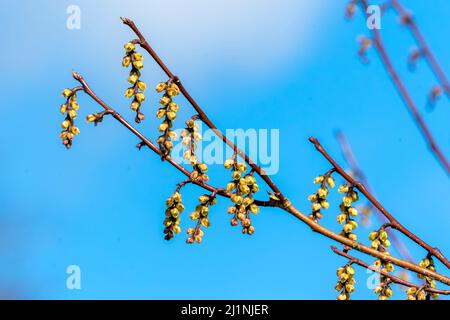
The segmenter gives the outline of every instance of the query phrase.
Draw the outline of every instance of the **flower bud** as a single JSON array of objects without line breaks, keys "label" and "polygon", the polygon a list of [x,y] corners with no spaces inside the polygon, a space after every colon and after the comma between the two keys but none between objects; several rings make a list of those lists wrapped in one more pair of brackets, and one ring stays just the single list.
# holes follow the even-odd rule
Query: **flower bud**
[{"label": "flower bud", "polygon": [[93,114],[91,114],[87,116],[86,119],[87,122],[94,122],[96,120],[96,116]]},{"label": "flower bud", "polygon": [[70,121],[68,120],[64,120],[61,125],[62,129],[67,129],[70,125]]},{"label": "flower bud", "polygon": [[224,162],[224,166],[226,169],[230,169],[233,165],[234,164],[234,160],[232,159],[228,159]]},{"label": "flower bud", "polygon": [[175,102],[171,101],[169,104],[169,106],[170,110],[174,112],[178,112],[179,111],[179,107]]},{"label": "flower bud", "polygon": [[134,89],[132,88],[128,88],[125,92],[125,94],[124,94],[127,98],[131,98],[134,94]]},{"label": "flower bud", "polygon": [[169,111],[165,113],[167,114],[166,115],[168,119],[172,121],[173,120],[175,120],[177,116],[175,112]]},{"label": "flower bud", "polygon": [[77,114],[75,110],[72,109],[68,111],[68,114],[71,119],[75,119],[77,115]]},{"label": "flower bud", "polygon": [[138,61],[142,61],[143,59],[143,57],[141,53],[135,52],[133,55],[134,60]]},{"label": "flower bud", "polygon": [[63,115],[67,110],[67,104],[62,104],[60,107],[60,111]]},{"label": "flower bud", "polygon": [[62,91],[62,96],[66,98],[70,97],[73,93],[73,91],[67,88]]},{"label": "flower bud", "polygon": [[208,170],[208,166],[206,164],[202,163],[198,165],[198,169],[203,172],[207,172]]},{"label": "flower bud", "polygon": [[134,111],[137,111],[140,107],[140,103],[137,101],[133,101],[130,106],[130,109]]},{"label": "flower bud", "polygon": [[345,185],[342,185],[338,187],[338,192],[341,193],[347,193],[349,190],[349,186]]},{"label": "flower bud", "polygon": [[127,53],[128,53],[135,50],[136,47],[135,46],[132,42],[129,42],[125,44],[124,47],[125,48]]},{"label": "flower bud", "polygon": [[313,183],[315,184],[322,183],[324,180],[324,176],[318,176],[314,178]]},{"label": "flower bud", "polygon": [[348,210],[349,215],[353,217],[356,217],[358,213],[356,209],[352,207],[351,206]]},{"label": "flower bud", "polygon": [[147,88],[147,86],[145,82],[141,81],[138,82],[138,87],[141,91],[145,91]]},{"label": "flower bud", "polygon": [[236,165],[237,169],[241,172],[245,172],[247,169],[247,167],[245,163],[237,163]]},{"label": "flower bud", "polygon": [[156,87],[156,91],[159,93],[163,91],[167,88],[167,84],[164,82],[159,83]]},{"label": "flower bud", "polygon": [[260,209],[259,208],[256,204],[251,204],[250,207],[250,211],[254,214],[258,214]]},{"label": "flower bud", "polygon": [[169,98],[170,97],[164,96],[160,99],[160,104],[164,106],[167,106],[171,101],[171,99]]},{"label": "flower bud", "polygon": [[135,97],[137,101],[141,103],[142,102],[145,100],[145,95],[143,93],[139,92],[137,93],[136,93]]},{"label": "flower bud", "polygon": [[333,188],[335,186],[335,182],[333,177],[331,176],[329,176],[326,181],[329,187]]},{"label": "flower bud", "polygon": [[125,56],[122,61],[122,65],[123,67],[127,67],[129,66],[131,62],[131,58],[129,56]]}]

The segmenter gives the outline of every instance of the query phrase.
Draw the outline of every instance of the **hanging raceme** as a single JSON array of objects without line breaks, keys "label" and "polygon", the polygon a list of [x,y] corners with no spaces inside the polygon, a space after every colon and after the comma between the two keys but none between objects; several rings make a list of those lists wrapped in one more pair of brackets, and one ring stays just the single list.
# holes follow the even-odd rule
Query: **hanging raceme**
[{"label": "hanging raceme", "polygon": [[74,120],[77,116],[77,111],[79,107],[75,90],[66,88],[62,91],[62,96],[66,98],[66,102],[60,106],[60,112],[66,115],[65,120],[61,124],[62,130],[60,134],[60,138],[67,149],[71,149],[73,138],[80,133],[79,127],[75,126]]},{"label": "hanging raceme", "polygon": [[188,228],[187,233],[189,236],[186,241],[187,243],[191,244],[195,242],[201,243],[203,238],[204,234],[202,227],[207,228],[210,226],[209,214],[210,206],[214,205],[217,201],[215,192],[209,195],[204,194],[204,195],[199,196],[198,201],[199,199],[200,204],[196,206],[196,209],[190,214],[190,219],[197,222],[195,228]]},{"label": "hanging raceme", "polygon": [[[388,238],[388,234],[382,226],[378,231],[374,231],[369,234],[369,238],[372,242],[371,243],[371,247],[376,250],[383,253],[383,254],[390,255],[387,249],[391,244]],[[389,278],[382,274],[380,274],[379,280],[379,284],[374,288],[374,292],[379,295],[378,298],[380,300],[386,300],[392,296],[393,292],[390,286],[391,286],[392,282]],[[378,259],[372,264],[376,269],[381,270],[388,273],[392,273],[394,270],[394,265],[391,263],[382,259]]]},{"label": "hanging raceme", "polygon": [[146,90],[146,83],[140,80],[141,74],[140,70],[144,67],[142,54],[136,52],[136,45],[132,42],[127,42],[124,46],[126,53],[122,60],[122,65],[127,68],[131,65],[131,70],[129,74],[128,81],[131,85],[131,87],[127,88],[124,95],[128,98],[134,98],[130,106],[130,109],[136,112],[135,121],[136,123],[140,123],[145,118],[144,114],[140,111],[142,102],[145,100],[145,96],[143,92]]},{"label": "hanging raceme", "polygon": [[[426,258],[423,259],[419,262],[419,266],[426,269],[433,271],[436,271],[435,265],[432,256],[428,254]],[[424,276],[420,274],[418,274],[418,278],[420,279],[424,279],[425,277],[425,282],[424,287],[436,288],[436,283],[432,278]],[[421,293],[418,297],[419,292],[417,292],[416,295],[417,300],[423,300],[427,299],[427,300],[431,297],[435,299],[436,299],[440,296],[439,295],[435,293],[431,294],[427,292],[425,299],[418,299],[423,297]]]},{"label": "hanging raceme", "polygon": [[182,142],[186,149],[183,154],[183,158],[189,161],[193,169],[190,175],[190,179],[194,180],[209,181],[209,176],[207,175],[208,167],[205,163],[199,162],[196,155],[197,145],[202,139],[198,126],[196,122],[196,116],[195,116],[186,121],[186,128],[181,132]]},{"label": "hanging raceme", "polygon": [[172,130],[173,122],[176,118],[179,110],[179,106],[171,99],[180,93],[178,86],[170,80],[167,82],[161,82],[156,86],[156,90],[158,93],[165,92],[159,102],[162,107],[159,108],[156,114],[157,118],[161,119],[164,118],[163,122],[159,125],[158,130],[163,134],[158,137],[157,142],[160,148],[161,152],[161,157],[163,160],[170,156],[171,151],[173,147],[173,142],[177,137],[176,132]]},{"label": "hanging raceme", "polygon": [[336,299],[340,300],[350,300],[350,294],[355,291],[355,286],[354,286],[356,282],[354,278],[355,272],[354,268],[348,263],[346,266],[338,268],[336,273],[338,278],[338,281],[335,286],[336,291],[340,292]]},{"label": "hanging raceme", "polygon": [[329,204],[326,199],[328,194],[328,187],[333,188],[335,185],[334,178],[331,176],[334,170],[330,170],[323,175],[318,176],[313,180],[314,184],[320,184],[320,186],[317,191],[317,192],[309,196],[308,200],[312,202],[311,208],[313,213],[309,215],[309,218],[317,222],[323,217],[322,212],[321,214],[321,209],[329,209]]},{"label": "hanging raceme", "polygon": [[180,192],[180,188],[176,188],[178,189],[166,200],[166,208],[165,215],[166,217],[163,223],[165,228],[164,227],[165,240],[169,240],[173,238],[175,234],[181,233],[180,220],[181,222],[180,214],[185,210],[184,206],[182,202],[182,197]]},{"label": "hanging raceme", "polygon": [[340,185],[337,192],[345,194],[342,199],[340,206],[340,213],[337,218],[338,223],[344,224],[342,230],[340,234],[353,241],[357,241],[357,235],[353,232],[358,226],[358,225],[354,218],[358,213],[356,209],[351,205],[359,199],[358,193],[354,189],[354,187],[347,185]]},{"label": "hanging raceme", "polygon": [[231,177],[234,179],[228,183],[226,189],[229,192],[233,192],[230,198],[233,203],[228,209],[228,213],[232,215],[231,224],[232,226],[236,226],[240,223],[242,227],[242,232],[245,234],[252,235],[255,229],[251,221],[251,214],[255,215],[259,213],[259,207],[254,202],[253,194],[258,192],[259,188],[252,171],[244,175],[247,170],[247,165],[244,163],[236,161],[236,153],[232,158],[225,161],[224,164],[224,168],[233,170]]}]

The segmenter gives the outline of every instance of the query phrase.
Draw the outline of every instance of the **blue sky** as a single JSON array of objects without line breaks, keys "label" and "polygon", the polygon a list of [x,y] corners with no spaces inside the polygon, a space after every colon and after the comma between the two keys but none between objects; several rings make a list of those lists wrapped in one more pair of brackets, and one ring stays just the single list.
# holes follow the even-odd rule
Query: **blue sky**
[{"label": "blue sky", "polygon": [[[3,12],[8,12],[0,22],[5,49],[0,52],[2,75],[0,83],[4,93],[0,96],[0,296],[11,298],[53,299],[108,298],[162,299],[179,298],[334,299],[335,269],[345,262],[330,251],[332,241],[313,233],[299,221],[277,209],[265,209],[253,220],[257,231],[251,238],[230,227],[226,200],[222,199],[212,210],[212,225],[200,246],[186,246],[183,235],[167,243],[162,236],[165,199],[183,177],[148,150],[136,151],[137,139],[110,118],[96,128],[80,122],[81,134],[76,139],[72,150],[66,151],[59,139],[61,89],[77,85],[70,76],[71,69],[79,71],[103,99],[132,120],[124,94],[127,72],[121,67],[122,45],[134,37],[118,19],[119,15],[133,18],[152,44],[219,128],[263,128],[280,130],[280,172],[272,178],[301,211],[309,210],[307,196],[314,191],[313,178],[330,168],[307,140],[310,135],[316,136],[335,158],[344,163],[333,134],[337,128],[344,131],[381,202],[406,226],[449,255],[450,249],[447,233],[450,227],[449,180],[428,150],[375,53],[369,51],[370,65],[362,65],[357,58],[357,36],[368,32],[360,12],[351,23],[343,18],[345,1],[215,1],[198,0],[189,2],[176,0],[170,8],[162,1],[139,1],[132,7],[122,1],[20,1],[2,4]],[[409,34],[397,24],[395,14],[384,16],[382,34],[401,76],[410,89],[444,151],[450,156],[449,101],[442,98],[433,113],[425,111],[426,94],[436,81],[422,60],[414,74],[406,69],[406,59],[413,42]],[[431,7],[426,1],[415,0],[408,3],[444,70],[450,72],[450,47],[443,39],[450,25],[442,14],[450,9],[448,1],[436,0]],[[140,127],[149,137],[156,137],[157,120],[151,116],[156,105],[157,93],[149,93],[148,118]],[[79,264],[82,274],[82,290],[66,290],[66,267]],[[150,85],[167,80],[161,71],[147,57],[143,77]],[[71,3],[81,7],[81,30],[68,30],[66,9]],[[356,298],[368,299],[374,296],[366,286],[367,272],[358,268]],[[82,115],[98,111],[98,107],[87,97],[79,96]],[[338,232],[335,209],[325,213],[323,223]],[[204,192],[192,186],[185,194],[186,204],[194,205],[196,196]],[[187,102],[179,98],[183,117],[191,115]],[[416,259],[423,258],[423,251],[412,249]],[[404,298],[403,292],[395,291],[395,298]],[[336,195],[330,204],[339,205]]]}]

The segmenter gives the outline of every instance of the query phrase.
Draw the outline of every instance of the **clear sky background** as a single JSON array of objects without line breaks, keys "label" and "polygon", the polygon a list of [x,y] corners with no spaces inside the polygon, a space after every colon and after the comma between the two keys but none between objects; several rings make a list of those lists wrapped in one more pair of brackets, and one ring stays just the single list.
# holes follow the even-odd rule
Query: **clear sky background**
[{"label": "clear sky background", "polygon": [[[222,198],[212,211],[212,224],[201,245],[186,246],[184,233],[168,243],[163,238],[164,201],[183,177],[148,150],[136,151],[137,139],[110,118],[96,128],[80,121],[81,134],[75,139],[73,149],[67,152],[59,140],[61,89],[77,85],[70,75],[72,68],[81,73],[104,100],[132,120],[123,92],[126,87],[127,71],[122,68],[123,44],[134,38],[129,29],[120,23],[119,16],[132,17],[155,48],[220,128],[272,128],[280,130],[280,172],[272,178],[300,210],[307,212],[310,208],[306,197],[316,189],[311,182],[315,175],[325,172],[330,167],[308,141],[309,134],[318,137],[331,154],[344,164],[333,133],[337,129],[344,130],[381,203],[409,228],[450,256],[449,230],[450,226],[449,179],[429,152],[375,53],[369,51],[370,65],[364,66],[357,58],[357,35],[368,33],[361,12],[349,23],[344,18],[345,1],[268,0],[230,1],[139,1],[133,6],[124,1],[11,1],[2,4],[0,67],[0,131],[0,298],[90,299],[94,298],[157,299],[248,299],[334,299],[335,269],[346,262],[330,251],[332,241],[312,232],[298,220],[276,209],[264,209],[253,221],[257,230],[251,238],[230,227],[226,200]],[[390,12],[383,19],[382,32],[389,52],[446,154],[450,157],[449,100],[442,98],[434,112],[425,112],[426,95],[436,81],[422,60],[414,74],[407,70],[406,59],[413,42],[408,32],[398,25],[396,16]],[[418,22],[445,71],[450,74],[450,47],[447,40],[450,23],[445,14],[450,8],[447,0],[424,1],[412,0],[406,4],[415,12]],[[153,139],[156,135],[157,120],[152,117],[157,103],[157,94],[149,91],[148,118],[140,128]],[[66,285],[66,267],[73,264],[81,266],[82,290],[67,290]],[[81,7],[81,30],[66,29],[66,9],[71,3]],[[143,79],[152,85],[167,79],[147,56]],[[375,296],[365,285],[369,274],[358,268],[356,299],[369,299]],[[337,232],[340,228],[335,219],[339,199],[334,196],[322,222]],[[192,187],[185,195],[187,208],[183,228],[191,224],[186,218],[202,190]],[[100,110],[89,98],[79,95],[82,116]],[[190,114],[187,102],[179,98],[183,118]],[[424,251],[416,249],[411,251],[418,260],[424,256]],[[395,298],[403,299],[405,294],[396,290]],[[362,240],[371,229],[359,232]]]}]

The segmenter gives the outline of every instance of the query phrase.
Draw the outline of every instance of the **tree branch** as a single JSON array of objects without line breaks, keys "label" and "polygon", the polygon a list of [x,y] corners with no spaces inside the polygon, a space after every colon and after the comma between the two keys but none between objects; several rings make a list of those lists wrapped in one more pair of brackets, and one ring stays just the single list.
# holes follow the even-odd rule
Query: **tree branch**
[{"label": "tree branch", "polygon": [[441,261],[446,267],[450,269],[450,261],[442,254],[438,248],[435,248],[429,245],[424,241],[420,238],[411,232],[406,228],[387,211],[378,201],[367,189],[361,182],[356,181],[329,155],[316,138],[310,137],[309,139],[311,143],[313,143],[315,147],[328,161],[339,174],[353,186],[355,186],[377,209],[389,220],[391,227],[396,229],[415,242],[423,248],[432,255]]},{"label": "tree branch", "polygon": [[[401,80],[390,59],[384,46],[379,30],[374,28],[371,30],[372,34],[372,40],[384,66],[392,80],[395,86],[417,126],[425,139],[431,151],[437,159],[446,173],[450,176],[450,164],[438,145],[429,128],[424,120],[405,86]],[[361,0],[362,5],[365,13],[369,16],[370,14],[366,13],[368,6],[367,0]]]},{"label": "tree branch", "polygon": [[[82,90],[107,111],[118,121],[134,134],[148,147],[154,152],[160,156],[162,153],[158,147],[141,133],[133,126],[127,121],[116,111],[108,105],[96,95],[81,75],[73,70],[72,74],[75,80],[77,80],[81,85],[81,87],[77,87],[75,91]],[[201,180],[193,180],[192,182],[197,185],[211,192],[214,192],[222,196],[229,198],[232,195],[224,190],[214,187],[206,183]],[[182,166],[176,162],[171,159],[166,159],[169,163],[189,178],[190,172]],[[271,207],[276,206],[275,202],[270,200],[268,201],[255,200],[255,203],[260,206]]]}]

